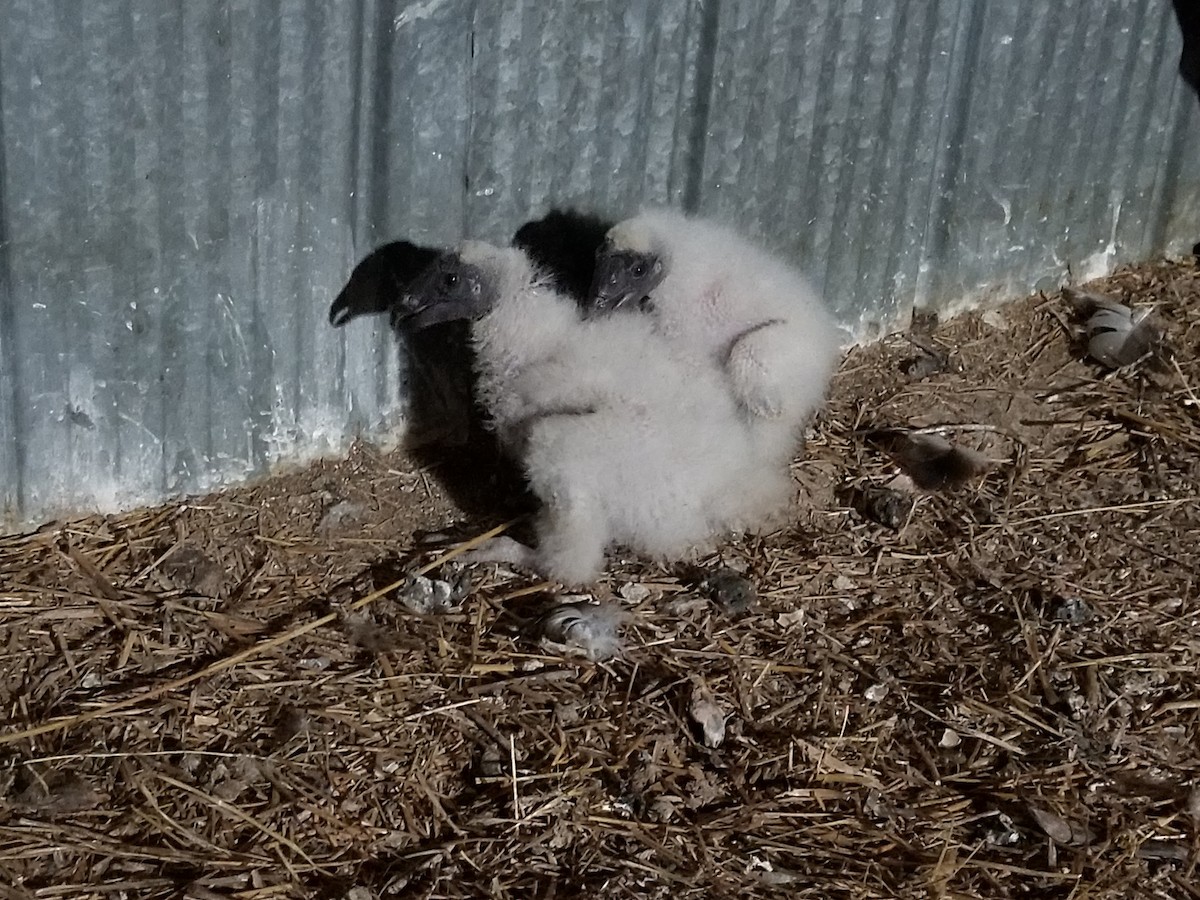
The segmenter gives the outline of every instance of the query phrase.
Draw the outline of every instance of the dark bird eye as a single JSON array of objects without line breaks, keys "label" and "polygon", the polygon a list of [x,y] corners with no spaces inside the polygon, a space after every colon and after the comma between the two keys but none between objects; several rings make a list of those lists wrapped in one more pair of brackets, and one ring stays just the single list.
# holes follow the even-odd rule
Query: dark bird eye
[{"label": "dark bird eye", "polygon": [[632,270],[635,277],[641,278],[647,273],[647,266],[643,263],[639,263],[634,265]]},{"label": "dark bird eye", "polygon": [[444,286],[447,288],[453,288],[457,286],[460,277],[454,273],[447,273],[443,279]]}]

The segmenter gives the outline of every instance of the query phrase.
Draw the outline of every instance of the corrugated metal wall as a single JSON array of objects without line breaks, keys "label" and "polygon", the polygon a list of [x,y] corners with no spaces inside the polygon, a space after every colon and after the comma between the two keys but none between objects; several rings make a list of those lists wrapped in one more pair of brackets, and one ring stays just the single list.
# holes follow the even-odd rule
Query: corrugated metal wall
[{"label": "corrugated metal wall", "polygon": [[443,245],[466,235],[501,240],[552,205],[575,205],[614,216],[662,200],[730,218],[803,263],[850,326],[893,321],[913,303],[945,306],[1101,271],[1200,239],[1200,108],[1176,73],[1181,38],[1167,0],[984,3],[980,0],[473,0],[161,3],[156,0],[91,0],[81,3],[0,0],[0,497],[5,520],[32,520],[63,510],[114,507],[212,487],[286,461],[340,449],[357,429],[379,434],[402,414],[402,366],[382,320],[366,318],[332,330],[325,313],[357,260],[388,238]]}]

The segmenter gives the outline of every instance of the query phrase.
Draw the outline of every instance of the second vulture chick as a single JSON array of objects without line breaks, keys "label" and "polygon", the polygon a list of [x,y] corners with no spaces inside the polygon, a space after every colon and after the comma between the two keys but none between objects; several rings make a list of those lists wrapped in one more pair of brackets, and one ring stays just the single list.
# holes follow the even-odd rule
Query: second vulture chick
[{"label": "second vulture chick", "polygon": [[622,316],[585,320],[575,303],[556,292],[520,249],[469,243],[437,260],[400,302],[403,327],[420,328],[451,319],[469,319],[476,356],[479,398],[502,444],[518,459],[541,506],[536,525],[538,544],[533,551],[507,539],[489,549],[487,558],[528,565],[569,585],[593,581],[603,568],[605,550],[615,544],[660,559],[682,559],[730,529],[758,527],[788,504],[792,487],[787,473],[765,463],[716,371],[697,370],[677,357],[666,342],[636,318]]},{"label": "second vulture chick", "polygon": [[621,310],[648,310],[664,338],[696,361],[714,364],[726,375],[728,388],[762,441],[778,459],[790,461],[804,423],[823,404],[831,375],[840,355],[841,333],[817,294],[795,269],[726,227],[667,209],[646,211],[611,228],[599,253],[589,306],[594,315]]}]

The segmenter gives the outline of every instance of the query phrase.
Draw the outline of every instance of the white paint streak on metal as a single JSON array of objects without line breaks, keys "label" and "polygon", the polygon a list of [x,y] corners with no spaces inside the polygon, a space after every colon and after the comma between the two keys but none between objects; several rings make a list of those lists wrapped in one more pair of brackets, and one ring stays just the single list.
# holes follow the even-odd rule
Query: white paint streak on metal
[{"label": "white paint streak on metal", "polygon": [[447,0],[425,0],[425,2],[412,4],[398,15],[393,22],[393,29],[398,30],[406,26],[430,17],[447,4]]}]

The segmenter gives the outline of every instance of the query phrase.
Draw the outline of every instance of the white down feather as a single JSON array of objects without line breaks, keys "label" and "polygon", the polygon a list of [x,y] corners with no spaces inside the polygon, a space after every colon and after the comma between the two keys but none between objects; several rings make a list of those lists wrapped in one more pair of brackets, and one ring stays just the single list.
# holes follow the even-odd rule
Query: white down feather
[{"label": "white down feather", "polygon": [[518,249],[468,243],[459,252],[463,261],[479,267],[498,289],[499,299],[471,328],[477,352],[479,398],[504,444],[517,456],[542,507],[537,523],[538,546],[529,557],[507,554],[509,561],[528,562],[545,575],[573,584],[592,581],[602,570],[605,550],[616,543],[662,560],[683,558],[729,529],[758,527],[787,505],[792,487],[786,472],[767,464],[721,378],[713,367],[695,365],[635,316],[583,319],[575,303],[557,294]]},{"label": "white down feather", "polygon": [[653,209],[618,224],[609,233],[610,247],[658,255],[666,274],[649,296],[658,331],[678,350],[696,362],[706,361],[725,372],[729,391],[743,409],[766,453],[781,463],[791,459],[805,421],[823,405],[844,337],[814,289],[798,271],[730,228],[669,209]]}]

